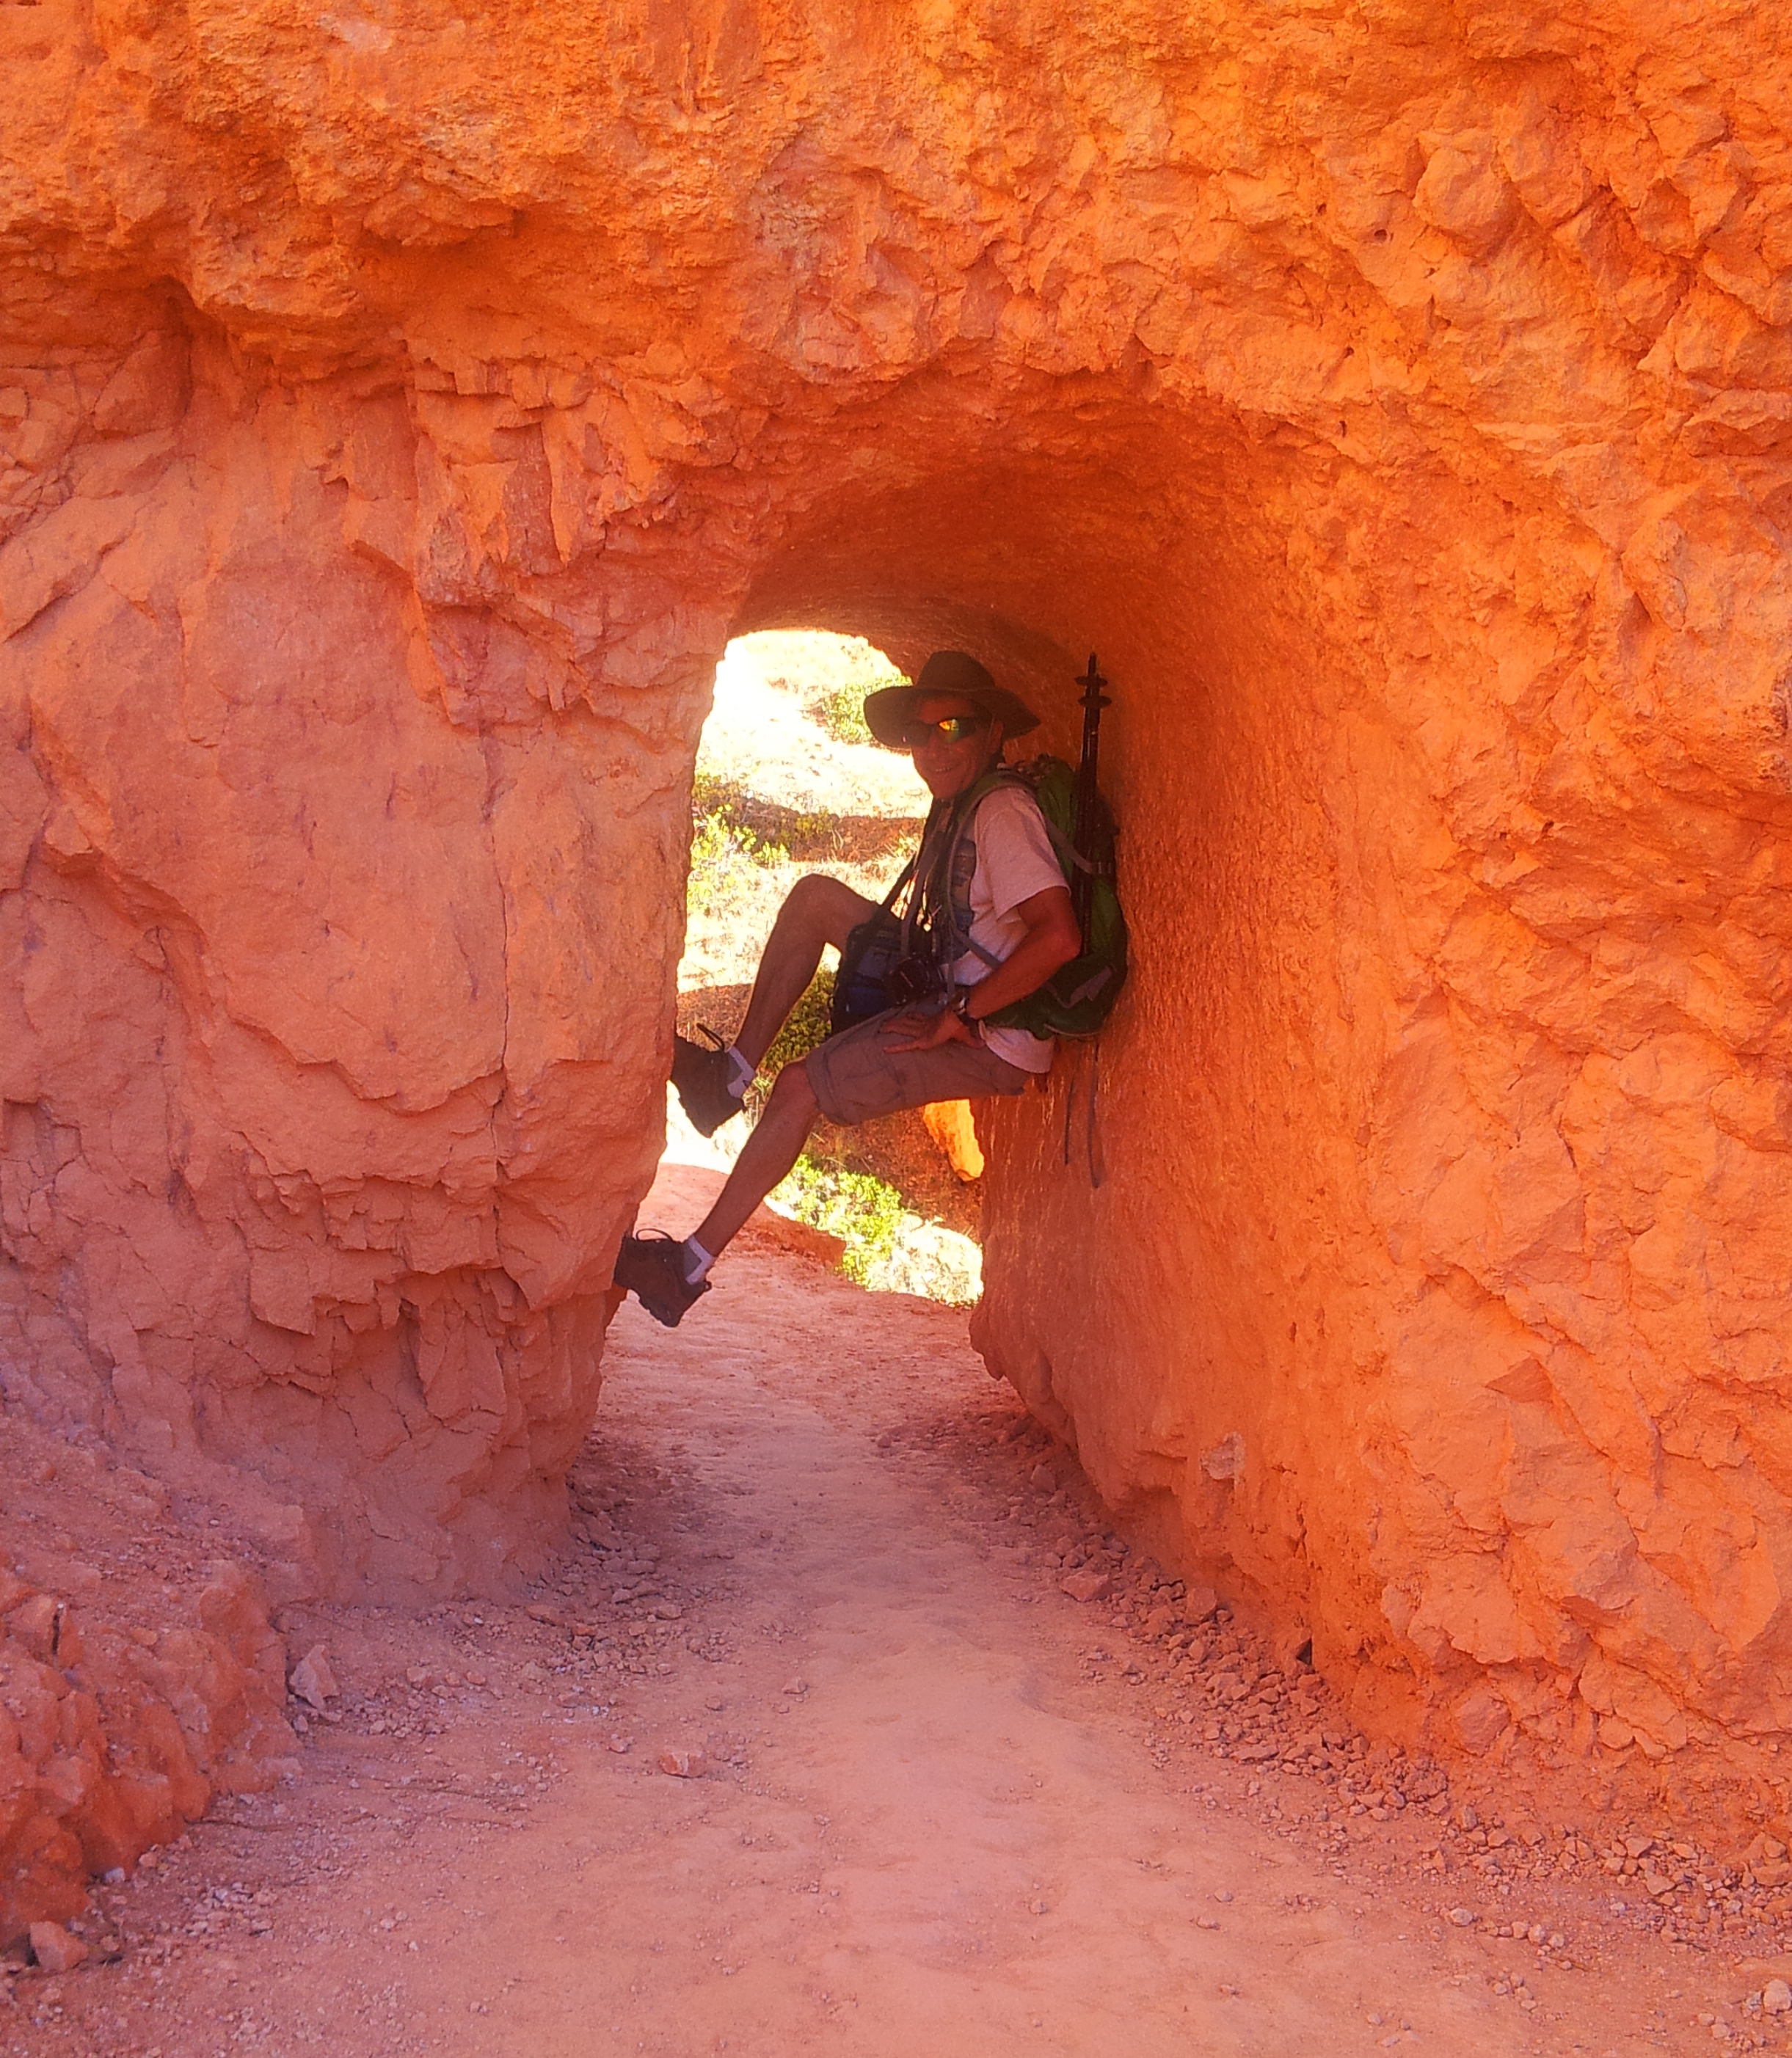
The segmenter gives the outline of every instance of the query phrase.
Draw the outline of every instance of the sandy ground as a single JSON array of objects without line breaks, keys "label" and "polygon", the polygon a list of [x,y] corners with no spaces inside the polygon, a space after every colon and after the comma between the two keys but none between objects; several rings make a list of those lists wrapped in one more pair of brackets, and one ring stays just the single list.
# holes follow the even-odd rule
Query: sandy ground
[{"label": "sandy ground", "polygon": [[[806,712],[805,702],[811,692],[856,677],[852,654],[871,659],[869,648],[856,640],[809,632],[765,632],[735,640],[717,671],[712,711],[705,725],[698,769],[788,808],[898,818],[925,813],[926,797],[906,757],[869,743],[845,743],[828,734]],[[899,676],[877,669],[858,682],[865,689]]]},{"label": "sandy ground", "polygon": [[[311,1731],[301,1775],[278,1794],[229,1802],[130,1884],[104,1890],[97,1933],[113,1959],[60,1979],[23,1973],[0,2016],[7,2052],[203,2058],[216,2053],[707,2054],[1279,2054],[1419,2049],[1453,2055],[1786,2048],[1782,2029],[1738,2005],[1765,1969],[1643,1937],[1610,1913],[1608,1878],[1543,1884],[1440,1848],[1441,1806],[1370,1807],[1347,1796],[1376,1782],[1375,1757],[1337,1732],[1332,1777],[1246,1763],[1220,1737],[1214,1664],[1249,1669],[1250,1647],[1177,1675],[1130,1614],[1067,1597],[1047,1546],[1056,1533],[1124,1556],[1065,1454],[1051,1452],[968,1350],[961,1313],[896,1295],[868,1295],[755,1234],[724,1261],[713,1292],[673,1335],[622,1309],[598,1425],[574,1481],[587,1540],[533,1605],[462,1605],[417,1619],[375,1611],[316,1611],[304,1627],[328,1640],[344,1698]],[[715,1173],[666,1170],[656,1205],[681,1214]],[[1285,1710],[1322,1707],[1317,1683],[1265,1676]],[[1490,1933],[1495,1924],[1548,1929],[1543,1945]]]}]

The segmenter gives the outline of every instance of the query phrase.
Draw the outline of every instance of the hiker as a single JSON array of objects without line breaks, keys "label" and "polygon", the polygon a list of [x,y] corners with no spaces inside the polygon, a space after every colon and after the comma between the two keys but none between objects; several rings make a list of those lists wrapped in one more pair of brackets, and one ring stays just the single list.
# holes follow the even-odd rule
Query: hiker
[{"label": "hiker", "polygon": [[[763,1199],[793,1168],[820,1115],[844,1126],[926,1103],[1019,1093],[1051,1065],[1055,1043],[1023,1029],[985,1021],[1033,994],[1082,951],[1081,927],[1039,805],[1023,783],[998,784],[978,799],[967,822],[952,807],[997,767],[1005,741],[1037,728],[1037,717],[973,658],[955,650],[930,656],[914,684],[885,688],[866,697],[864,718],[879,743],[908,752],[935,801],[913,871],[904,940],[911,950],[888,975],[898,991],[923,989],[908,1006],[892,1006],[836,1034],[778,1074],[766,1105],[707,1218],[683,1241],[656,1233],[624,1238],[613,1277],[669,1328],[708,1289],[709,1268]],[[693,1124],[705,1135],[740,1112],[758,1065],[817,971],[825,945],[841,950],[844,979],[853,932],[882,917],[892,932],[895,918],[833,877],[814,873],[798,880],[781,908],[761,960],[744,1023],[732,1046],[710,1047],[676,1036],[672,1082]]]}]

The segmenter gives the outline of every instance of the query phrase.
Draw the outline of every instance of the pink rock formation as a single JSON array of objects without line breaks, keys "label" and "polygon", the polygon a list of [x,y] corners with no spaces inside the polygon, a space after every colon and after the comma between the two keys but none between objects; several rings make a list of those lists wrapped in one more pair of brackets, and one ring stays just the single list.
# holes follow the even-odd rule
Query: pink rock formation
[{"label": "pink rock formation", "polygon": [[125,1632],[104,1622],[86,1627],[82,1611],[0,1571],[0,1947],[30,1928],[38,1960],[57,1971],[35,1933],[43,1918],[72,1917],[85,1905],[88,1876],[133,1865],[145,1849],[175,1836],[204,1813],[213,1793],[260,1791],[291,1765],[296,1741],[282,1718],[284,1650],[257,1583],[236,1565],[221,1565],[199,1599],[200,1627]]},{"label": "pink rock formation", "polygon": [[1792,1429],[1785,1401],[1792,1189],[1786,519],[1792,434],[1792,214],[1786,61],[1770,10],[1383,7],[1290,13],[1207,1],[810,10],[753,0],[463,15],[422,2],[300,18],[256,1],[174,13],[54,1],[0,10],[15,116],[3,139],[0,750],[6,1380],[42,1413],[95,1420],[144,1463],[251,1503],[300,1582],[431,1592],[511,1577],[593,1408],[608,1262],[654,1158],[670,1031],[689,774],[709,668],[731,632],[782,622],[866,633],[903,659],[946,639],[976,647],[1074,733],[1067,677],[1093,646],[1119,688],[1111,757],[1139,971],[1100,1059],[1090,1183],[1091,1059],[994,1122],[984,1349],[1118,1497],[1147,1507],[1222,1583],[1258,1591],[1383,1720],[1452,1724],[1464,1744],[1720,1742],[1741,1765],[1786,1721]]}]

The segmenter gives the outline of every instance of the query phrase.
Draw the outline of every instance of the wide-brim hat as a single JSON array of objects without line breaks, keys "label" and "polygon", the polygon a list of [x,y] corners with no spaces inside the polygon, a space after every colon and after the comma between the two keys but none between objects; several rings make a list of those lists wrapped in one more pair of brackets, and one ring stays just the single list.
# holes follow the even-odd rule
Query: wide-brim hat
[{"label": "wide-brim hat", "polygon": [[1026,733],[1039,726],[1039,717],[1011,691],[998,685],[986,668],[975,658],[960,650],[936,651],[925,662],[914,684],[884,688],[866,697],[863,717],[876,741],[890,749],[904,748],[904,731],[917,701],[928,695],[951,694],[968,700],[1001,726],[1005,739]]}]

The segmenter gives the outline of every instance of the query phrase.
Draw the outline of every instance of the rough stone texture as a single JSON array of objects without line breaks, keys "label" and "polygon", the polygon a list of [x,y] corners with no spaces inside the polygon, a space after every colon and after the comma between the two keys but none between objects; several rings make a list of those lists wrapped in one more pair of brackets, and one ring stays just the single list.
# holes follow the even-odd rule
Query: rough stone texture
[{"label": "rough stone texture", "polygon": [[34,1421],[21,1405],[0,1404],[0,1952],[10,1949],[30,1923],[69,1920],[85,1906],[89,1876],[133,1866],[148,1846],[177,1835],[205,1810],[213,1794],[260,1791],[297,1772],[297,1739],[284,1718],[286,1642],[270,1618],[264,1573],[269,1554],[245,1544],[240,1529],[105,1450],[94,1432],[51,1429]]},{"label": "rough stone texture", "polygon": [[36,1933],[84,1909],[89,1876],[133,1865],[146,1847],[169,1840],[204,1813],[213,1794],[256,1791],[272,1785],[292,1759],[295,1741],[282,1716],[284,1643],[269,1623],[260,1583],[236,1565],[221,1564],[198,1599],[198,1625],[154,1631],[121,1629],[0,1571],[0,1948],[30,1930],[39,1961],[56,1971]]},{"label": "rough stone texture", "polygon": [[1140,970],[1101,1059],[1091,1186],[1087,1063],[993,1121],[985,1349],[1119,1498],[1153,1507],[1221,1583],[1260,1594],[1377,1720],[1592,1748],[1595,1718],[1650,1754],[1718,1738],[1738,1764],[1786,1718],[1792,1431],[1786,1398],[1791,1172],[1786,514],[1792,504],[1792,224],[1784,62],[1770,10],[1596,2],[1591,8],[985,4],[801,10],[742,0],[500,9],[87,6],[0,7],[17,115],[0,144],[7,533],[0,566],[7,1379],[42,1413],[95,1420],[142,1462],[244,1496],[302,1580],[432,1591],[511,1577],[593,1404],[608,1261],[654,1157],[671,1015],[688,777],[710,667],[729,633],[777,623],[856,630],[908,661],[936,640],[968,642],[1075,728],[1067,677],[1093,645],[1120,689],[1109,756]]}]

